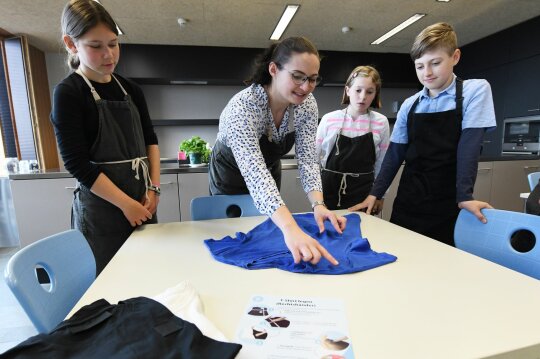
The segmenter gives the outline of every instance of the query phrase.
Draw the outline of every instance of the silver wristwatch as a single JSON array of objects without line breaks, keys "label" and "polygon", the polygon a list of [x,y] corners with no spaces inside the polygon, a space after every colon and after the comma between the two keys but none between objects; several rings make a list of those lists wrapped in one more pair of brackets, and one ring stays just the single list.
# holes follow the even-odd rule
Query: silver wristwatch
[{"label": "silver wristwatch", "polygon": [[147,189],[155,192],[158,197],[161,193],[160,187],[153,185],[151,185],[147,187]]}]

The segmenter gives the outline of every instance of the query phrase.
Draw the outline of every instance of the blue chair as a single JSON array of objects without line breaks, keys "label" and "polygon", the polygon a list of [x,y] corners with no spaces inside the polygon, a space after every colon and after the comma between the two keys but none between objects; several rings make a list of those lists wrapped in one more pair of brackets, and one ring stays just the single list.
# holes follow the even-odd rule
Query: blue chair
[{"label": "blue chair", "polygon": [[[41,239],[23,248],[11,257],[5,269],[5,281],[40,334],[49,332],[60,323],[74,306],[94,280],[96,275],[96,269],[95,260],[91,248],[81,232],[74,230],[70,230]],[[50,280],[50,285],[41,285],[37,277],[36,268],[42,268],[47,273]]]},{"label": "blue chair", "polygon": [[540,178],[540,172],[532,172],[534,173],[529,173],[527,177],[528,177],[529,186],[530,186],[531,193],[539,182]]},{"label": "blue chair", "polygon": [[456,247],[463,250],[527,275],[535,278],[540,279],[540,243],[536,243],[540,238],[540,216],[516,212],[493,209],[483,209],[483,213],[488,220],[488,224],[483,224],[472,214],[466,210],[461,210],[456,223],[454,235]]},{"label": "blue chair", "polygon": [[193,221],[201,220],[238,217],[255,216],[262,215],[255,206],[253,200],[249,194],[244,194],[242,195],[226,195],[206,196],[193,198],[191,202],[191,217]]}]

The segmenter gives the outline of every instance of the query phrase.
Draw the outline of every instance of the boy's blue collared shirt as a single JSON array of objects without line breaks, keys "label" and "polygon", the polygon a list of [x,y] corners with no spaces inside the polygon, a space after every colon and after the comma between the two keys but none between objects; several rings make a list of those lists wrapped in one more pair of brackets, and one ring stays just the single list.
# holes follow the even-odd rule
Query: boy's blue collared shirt
[{"label": "boy's blue collared shirt", "polygon": [[[480,79],[470,79],[463,82],[463,115],[462,130],[466,128],[492,128],[496,127],[496,120],[494,111],[492,94],[490,85],[486,80]],[[446,111],[455,109],[456,83],[456,76],[453,74],[454,78],[450,86],[441,92],[436,97],[431,98],[426,87],[414,95],[406,99],[402,105],[398,113],[396,122],[393,129],[391,137],[391,142],[408,144],[407,123],[408,114],[415,100],[419,97],[421,97],[414,113],[429,113]]]}]

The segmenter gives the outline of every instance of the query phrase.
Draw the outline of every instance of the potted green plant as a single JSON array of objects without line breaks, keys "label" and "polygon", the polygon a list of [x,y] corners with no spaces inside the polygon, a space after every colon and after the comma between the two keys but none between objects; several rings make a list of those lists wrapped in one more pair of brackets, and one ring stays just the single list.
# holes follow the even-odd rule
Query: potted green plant
[{"label": "potted green plant", "polygon": [[202,139],[198,136],[193,136],[192,138],[182,141],[179,146],[179,151],[181,151],[188,155],[190,160],[190,164],[199,164],[203,162],[208,162],[210,151],[208,143]]}]

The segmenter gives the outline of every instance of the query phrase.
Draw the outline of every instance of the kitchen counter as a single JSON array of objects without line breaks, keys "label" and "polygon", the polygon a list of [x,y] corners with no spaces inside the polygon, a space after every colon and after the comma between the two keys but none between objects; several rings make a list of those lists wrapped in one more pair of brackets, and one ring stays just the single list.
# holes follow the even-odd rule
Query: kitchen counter
[{"label": "kitchen counter", "polygon": [[525,155],[516,154],[512,155],[490,156],[480,156],[479,161],[480,162],[502,161],[509,161],[530,160],[540,160],[540,156],[538,155]]},{"label": "kitchen counter", "polygon": [[[44,179],[69,178],[73,176],[65,170],[54,169],[50,170],[44,170],[34,173],[27,173],[9,174],[9,180],[21,180]],[[175,162],[161,162],[161,174],[195,173],[208,173],[208,165],[204,164],[201,166],[192,166],[188,164],[178,164]],[[289,169],[296,169],[297,167],[296,160],[283,160],[282,165],[282,169],[286,170]]]},{"label": "kitchen counter", "polygon": [[[161,165],[161,174],[190,173],[204,173],[208,172],[208,165],[206,164],[195,167],[188,164],[177,164],[175,159],[163,159]],[[50,170],[45,170],[34,173],[29,173],[9,174],[9,179],[12,180],[47,179],[62,178],[68,178],[73,177],[65,170],[54,169]],[[505,156],[484,157],[480,157],[480,162],[503,161],[536,160],[540,160],[540,156],[536,155],[503,155]],[[282,161],[282,169],[298,169],[297,164],[295,159],[284,158]]]}]

